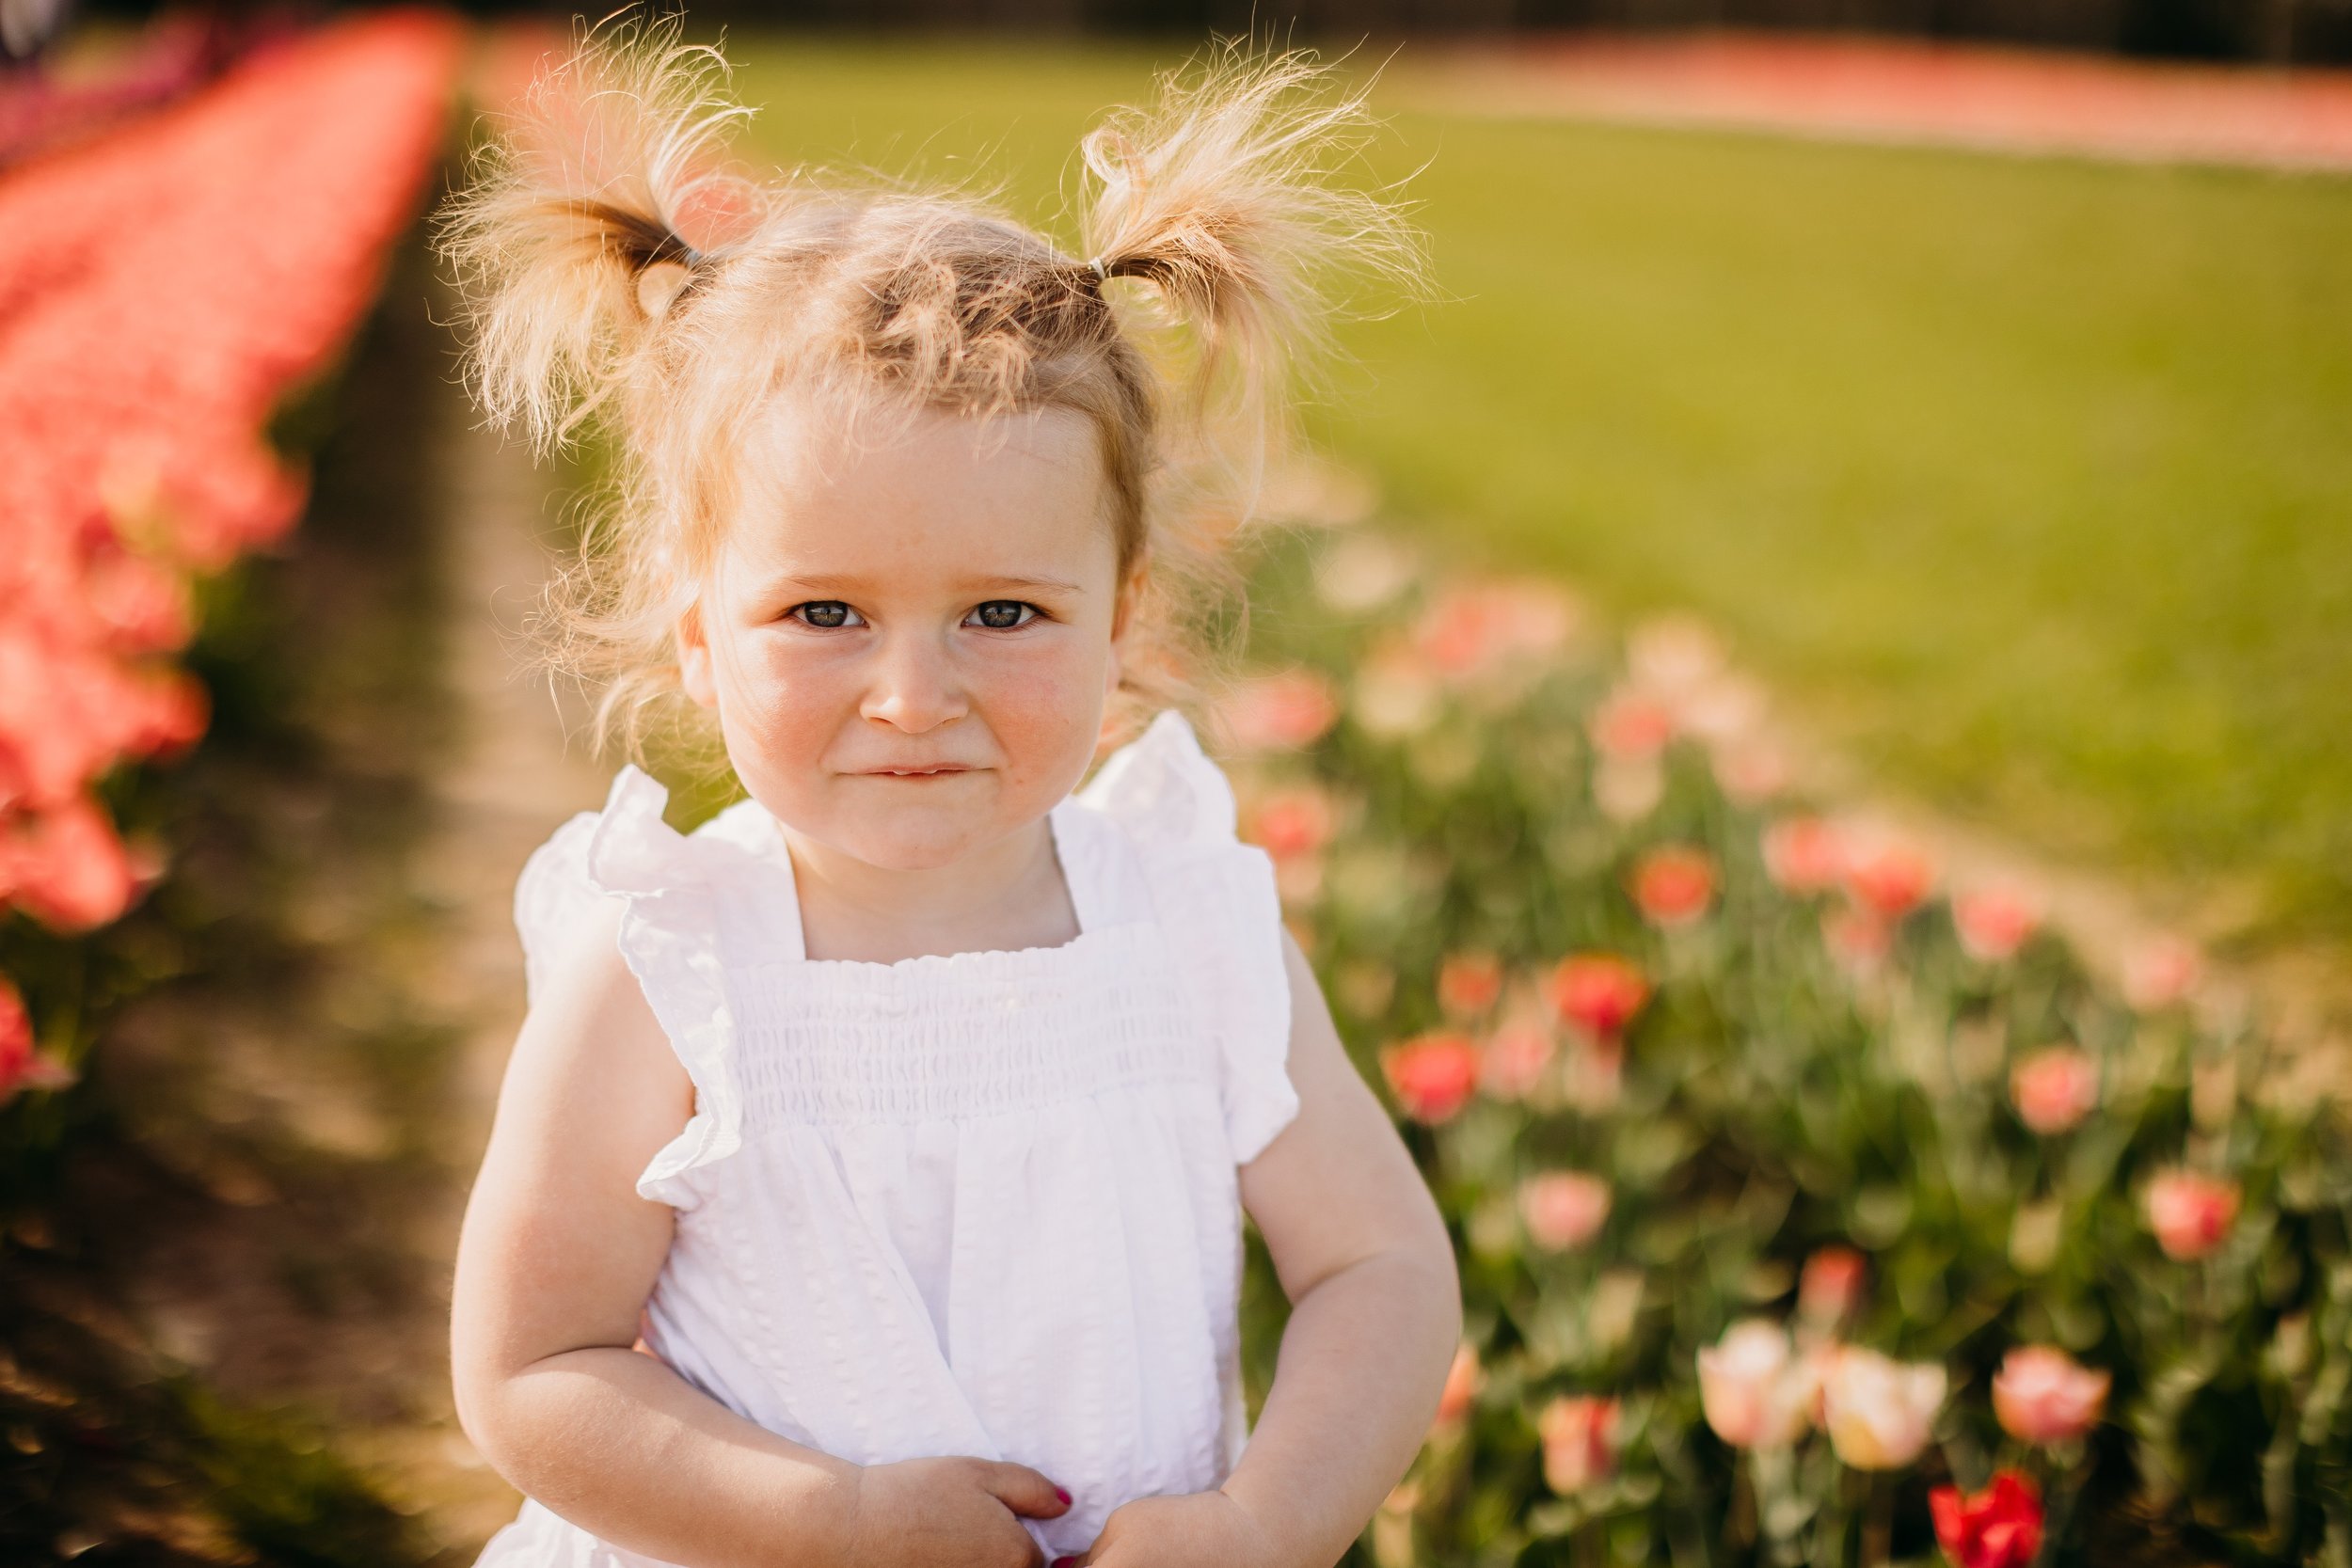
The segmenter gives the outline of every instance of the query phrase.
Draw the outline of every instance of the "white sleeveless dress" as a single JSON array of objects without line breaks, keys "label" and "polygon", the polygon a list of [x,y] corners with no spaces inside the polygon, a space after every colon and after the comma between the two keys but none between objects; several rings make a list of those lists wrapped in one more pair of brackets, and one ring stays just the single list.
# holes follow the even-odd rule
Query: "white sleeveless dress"
[{"label": "white sleeveless dress", "polygon": [[[696,1089],[692,1118],[638,1178],[638,1193],[677,1209],[675,1240],[647,1306],[645,1344],[691,1383],[765,1429],[863,1465],[931,1455],[973,1455],[1030,1465],[1073,1494],[1061,1518],[1023,1521],[1048,1559],[1087,1548],[1114,1507],[1137,1497],[1214,1490],[1238,1459],[1246,1435],[1235,1318],[1244,1243],[1236,1177],[1297,1111],[1287,1069],[1290,998],[1271,863],[1236,837],[1233,795],[1180,715],[1168,712],[1049,816],[1081,933],[1063,946],[916,958],[891,964],[805,958],[789,857],[773,817],[747,800],[686,836],[664,825],[665,790],[633,767],[617,776],[605,810],[573,817],[529,861],[518,882],[516,911],[534,990],[565,926],[605,896],[628,899],[619,944]],[[482,1568],[652,1568],[531,1499],[477,1560]]]}]

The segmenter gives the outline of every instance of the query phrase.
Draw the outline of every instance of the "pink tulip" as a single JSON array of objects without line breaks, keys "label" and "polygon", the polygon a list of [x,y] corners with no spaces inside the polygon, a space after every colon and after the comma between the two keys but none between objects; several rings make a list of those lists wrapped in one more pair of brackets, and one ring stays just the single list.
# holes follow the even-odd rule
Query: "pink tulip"
[{"label": "pink tulip", "polygon": [[1785,891],[1800,895],[1819,892],[1837,885],[1843,877],[1845,846],[1841,837],[1827,822],[1818,816],[1801,816],[1781,819],[1767,830],[1763,838],[1763,855],[1768,875]]},{"label": "pink tulip", "polygon": [[2183,1001],[2195,990],[2201,978],[2202,962],[2195,947],[2176,937],[2166,936],[2154,939],[2139,946],[2127,959],[2123,987],[2126,999],[2134,1008],[2143,1012],[2156,1011]]},{"label": "pink tulip", "polygon": [[2099,1422],[2112,1381],[2110,1373],[2086,1369],[2055,1345],[2030,1345],[2010,1349],[1993,1381],[1992,1393],[1996,1418],[2007,1433],[2024,1442],[2043,1446],[2080,1439]]},{"label": "pink tulip", "polygon": [[1448,956],[1440,964],[1437,987],[1440,1007],[1451,1017],[1460,1020],[1476,1019],[1492,1007],[1501,995],[1503,978],[1501,961],[1492,955],[1465,953]]},{"label": "pink tulip", "polygon": [[1888,923],[1867,911],[1851,908],[1836,908],[1825,911],[1822,917],[1823,940],[1831,955],[1849,974],[1862,975],[1871,974],[1883,964],[1892,950],[1893,931]]},{"label": "pink tulip", "polygon": [[1650,987],[1639,969],[1625,959],[1608,954],[1585,954],[1565,958],[1546,979],[1546,996],[1562,1021],[1595,1037],[1613,1038],[1621,1034],[1647,1001]]},{"label": "pink tulip", "polygon": [[2178,1261],[2193,1261],[2213,1252],[2229,1234],[2240,1207],[2241,1196],[2237,1183],[2178,1166],[2155,1177],[2146,1191],[2146,1207],[2149,1225],[2167,1256]]},{"label": "pink tulip", "polygon": [[1735,1323],[1716,1345],[1699,1349],[1696,1359],[1703,1412],[1709,1428],[1727,1445],[1742,1449],[1785,1447],[1802,1436],[1809,1424],[1819,1379],[1813,1363],[1793,1354],[1788,1333],[1777,1323],[1758,1317]]},{"label": "pink tulip", "polygon": [[1822,1417],[1836,1456],[1851,1468],[1879,1470],[1899,1469],[1909,1465],[1926,1447],[1947,1387],[1945,1369],[1932,1363],[1899,1364],[1876,1352],[1845,1345],[1829,1360],[1823,1383]]},{"label": "pink tulip", "polygon": [[1612,1208],[1612,1193],[1606,1180],[1587,1173],[1564,1171],[1541,1174],[1523,1181],[1519,1190],[1519,1206],[1531,1241],[1547,1250],[1563,1251],[1580,1248],[1599,1232]]},{"label": "pink tulip", "polygon": [[1505,1101],[1519,1101],[1534,1090],[1558,1052],[1557,1043],[1550,1031],[1536,1023],[1523,1022],[1504,1024],[1490,1037],[1484,1050],[1479,1085],[1486,1092]]},{"label": "pink tulip", "polygon": [[2097,1065],[2086,1053],[2073,1047],[2057,1046],[2039,1051],[2018,1062],[2011,1072],[2011,1095],[2021,1119],[2031,1131],[2048,1137],[2074,1129],[2097,1106],[2100,1097],[2100,1076]]},{"label": "pink tulip", "polygon": [[1705,852],[1686,847],[1667,847],[1650,850],[1635,863],[1630,879],[1632,896],[1645,917],[1661,928],[1677,929],[1695,924],[1706,912],[1713,897],[1715,883],[1714,863]]},{"label": "pink tulip", "polygon": [[1956,933],[1964,951],[1980,963],[2000,962],[2013,957],[2040,925],[2040,911],[2021,895],[2000,888],[1983,888],[1961,894],[1953,898],[1952,911]]},{"label": "pink tulip", "polygon": [[1221,706],[1220,715],[1236,749],[1246,753],[1298,750],[1314,742],[1330,730],[1340,713],[1338,695],[1325,677],[1306,670],[1292,670],[1254,679],[1238,687]]},{"label": "pink tulip", "polygon": [[1543,1467],[1547,1483],[1555,1494],[1565,1497],[1577,1495],[1611,1476],[1615,1466],[1615,1437],[1619,1413],[1618,1402],[1613,1399],[1579,1395],[1555,1397],[1543,1409],[1538,1423],[1543,1451]]},{"label": "pink tulip", "polygon": [[1848,1246],[1831,1245],[1819,1248],[1808,1257],[1801,1273],[1798,1298],[1798,1314],[1808,1323],[1831,1329],[1848,1320],[1858,1308],[1868,1263],[1861,1252]]},{"label": "pink tulip", "polygon": [[1480,1053],[1467,1037],[1452,1032],[1436,1032],[1382,1050],[1379,1062],[1392,1093],[1408,1117],[1431,1125],[1451,1119],[1467,1103],[1476,1085],[1481,1067]]}]

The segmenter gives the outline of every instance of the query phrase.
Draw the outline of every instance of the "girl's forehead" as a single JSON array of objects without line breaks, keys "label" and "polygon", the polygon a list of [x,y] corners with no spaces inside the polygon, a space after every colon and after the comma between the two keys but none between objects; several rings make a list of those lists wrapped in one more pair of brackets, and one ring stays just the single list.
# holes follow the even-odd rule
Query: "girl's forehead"
[{"label": "girl's forehead", "polygon": [[847,425],[838,419],[811,418],[787,404],[763,422],[747,447],[740,513],[728,531],[729,549],[747,564],[796,572],[898,571],[929,578],[960,573],[1083,571],[1114,556],[1107,487],[1092,422],[1069,409],[1044,409],[984,419],[929,409]]}]

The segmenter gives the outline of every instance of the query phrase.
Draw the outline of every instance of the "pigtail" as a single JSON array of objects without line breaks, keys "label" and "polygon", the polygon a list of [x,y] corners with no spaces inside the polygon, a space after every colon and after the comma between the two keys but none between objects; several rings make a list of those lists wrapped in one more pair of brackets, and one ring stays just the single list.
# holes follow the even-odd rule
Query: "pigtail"
[{"label": "pigtail", "polygon": [[1253,56],[1238,40],[1215,44],[1197,78],[1166,72],[1156,114],[1121,113],[1086,135],[1080,150],[1098,189],[1083,218],[1091,268],[1098,278],[1134,277],[1152,284],[1169,314],[1197,335],[1185,406],[1199,416],[1222,390],[1253,420],[1278,414],[1288,378],[1329,349],[1329,325],[1343,305],[1334,285],[1351,276],[1418,294],[1424,274],[1421,241],[1395,205],[1329,182],[1329,167],[1361,146],[1371,123],[1363,86],[1334,89],[1335,72],[1305,51]]},{"label": "pigtail", "polygon": [[442,212],[437,246],[454,268],[469,327],[469,382],[493,423],[521,426],[542,451],[561,444],[616,394],[678,301],[723,262],[727,240],[755,228],[768,195],[761,185],[727,172],[719,162],[727,136],[752,112],[724,93],[727,64],[716,49],[680,42],[678,17],[608,22],[581,33],[570,60],[535,79],[521,106],[475,154],[471,181]]}]

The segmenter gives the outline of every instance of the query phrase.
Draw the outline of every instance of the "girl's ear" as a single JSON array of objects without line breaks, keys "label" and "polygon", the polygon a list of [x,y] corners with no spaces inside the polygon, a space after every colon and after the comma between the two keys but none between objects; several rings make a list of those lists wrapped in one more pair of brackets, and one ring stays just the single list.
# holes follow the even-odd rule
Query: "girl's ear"
[{"label": "girl's ear", "polygon": [[1110,637],[1110,656],[1106,678],[1106,690],[1115,695],[1123,678],[1123,657],[1128,635],[1136,621],[1138,605],[1146,584],[1148,562],[1140,559],[1119,585]]},{"label": "girl's ear", "polygon": [[718,699],[711,653],[701,624],[699,603],[688,608],[680,616],[674,628],[681,686],[691,701],[707,709],[715,709]]}]

